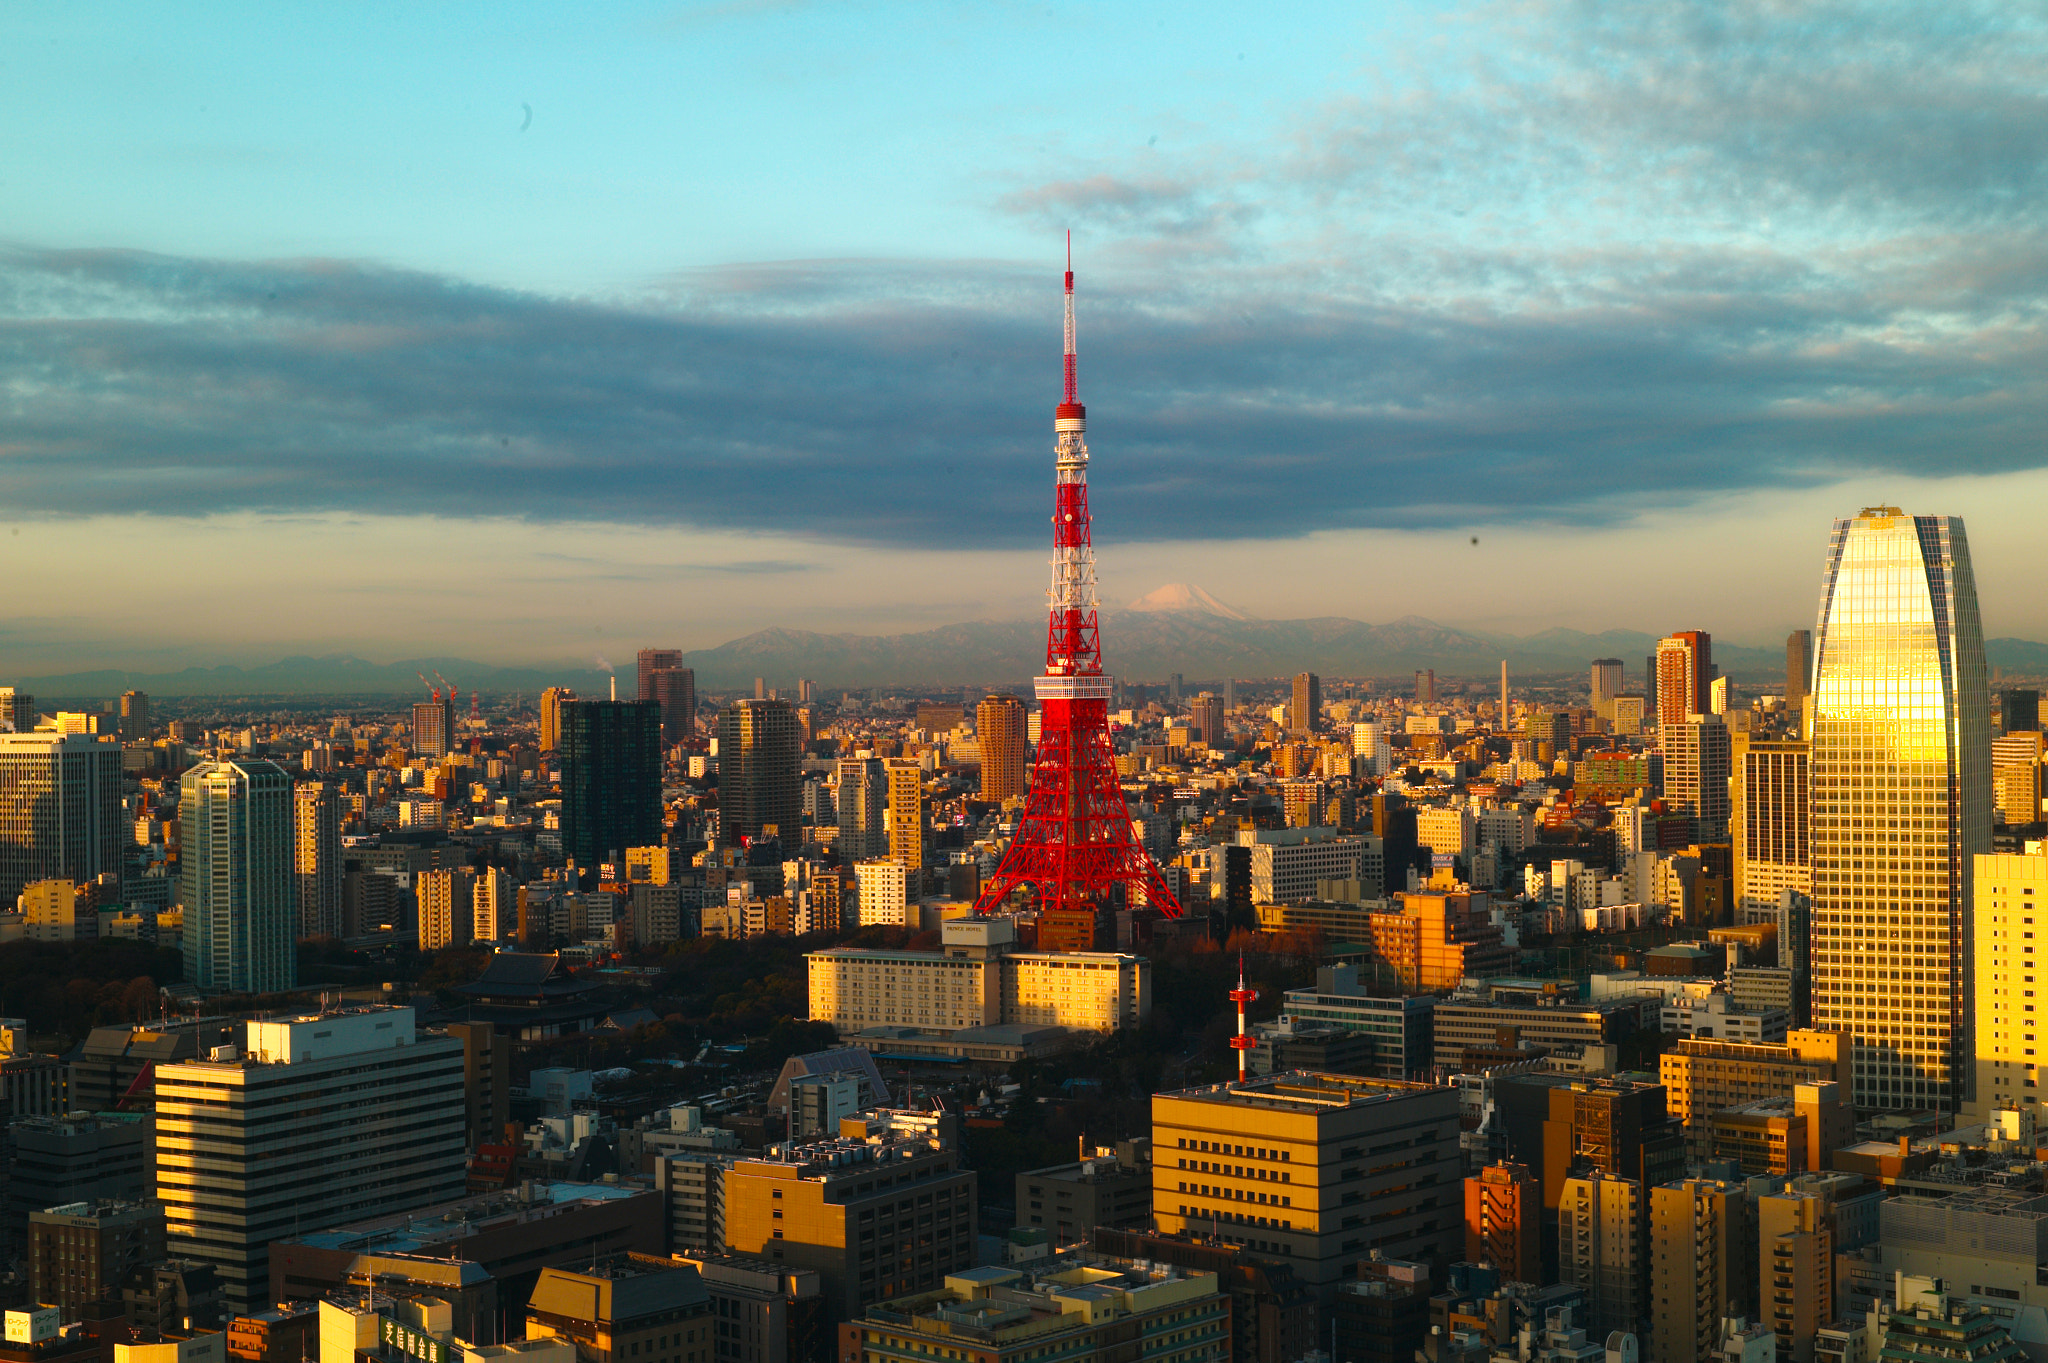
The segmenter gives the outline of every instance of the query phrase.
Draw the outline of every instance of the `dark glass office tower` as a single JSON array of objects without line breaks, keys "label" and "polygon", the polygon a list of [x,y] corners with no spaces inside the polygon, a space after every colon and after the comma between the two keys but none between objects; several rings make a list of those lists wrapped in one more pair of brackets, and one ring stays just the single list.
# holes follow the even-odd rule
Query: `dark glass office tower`
[{"label": "dark glass office tower", "polygon": [[656,702],[574,700],[561,703],[558,746],[562,775],[562,838],[564,855],[586,870],[614,857],[622,859],[626,848],[652,845],[661,841],[661,710]]}]

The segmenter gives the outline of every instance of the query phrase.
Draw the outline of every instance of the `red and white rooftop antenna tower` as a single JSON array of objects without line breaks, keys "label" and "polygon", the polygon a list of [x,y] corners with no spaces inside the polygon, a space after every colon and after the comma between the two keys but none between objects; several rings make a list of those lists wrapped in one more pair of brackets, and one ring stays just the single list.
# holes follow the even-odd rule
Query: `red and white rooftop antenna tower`
[{"label": "red and white rooftop antenna tower", "polygon": [[1257,991],[1249,988],[1245,985],[1243,957],[1241,953],[1240,958],[1240,973],[1237,987],[1227,995],[1237,1007],[1237,1033],[1229,1039],[1229,1044],[1238,1054],[1238,1081],[1243,1084],[1247,1079],[1248,1053],[1258,1046],[1257,1039],[1248,1033],[1247,1022],[1247,1005],[1259,997]]},{"label": "red and white rooftop antenna tower", "polygon": [[1055,415],[1056,476],[1052,568],[1045,673],[1034,682],[1042,720],[1031,784],[1017,832],[976,904],[978,914],[998,910],[1013,892],[1027,886],[1036,892],[1041,949],[1075,944],[1105,909],[1143,906],[1165,917],[1180,918],[1182,909],[1147,850],[1135,840],[1109,734],[1107,709],[1114,681],[1103,672],[1098,631],[1099,603],[1088,498],[1085,410],[1078,397],[1071,233],[1064,285],[1063,394]]}]

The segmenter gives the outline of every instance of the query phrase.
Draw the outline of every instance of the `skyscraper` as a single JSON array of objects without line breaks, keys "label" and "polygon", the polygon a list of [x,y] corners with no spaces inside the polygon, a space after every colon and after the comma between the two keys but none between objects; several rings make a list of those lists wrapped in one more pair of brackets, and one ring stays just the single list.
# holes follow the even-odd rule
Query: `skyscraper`
[{"label": "skyscraper", "polygon": [[1730,734],[1720,714],[1694,714],[1662,728],[1660,742],[1663,753],[1663,787],[1665,799],[1695,819],[1696,840],[1703,843],[1726,842],[1729,832]]},{"label": "skyscraper", "polygon": [[674,745],[694,736],[697,705],[694,670],[687,668],[658,669],[652,676],[653,699],[661,708],[663,740],[665,745]]},{"label": "skyscraper", "polygon": [[1190,715],[1195,734],[1203,743],[1211,747],[1221,747],[1224,735],[1223,717],[1224,707],[1221,701],[1211,693],[1204,691],[1196,697],[1190,707]]},{"label": "skyscraper", "polygon": [[294,884],[294,798],[291,778],[279,765],[266,760],[200,762],[182,776],[180,810],[185,981],[204,990],[273,994],[296,984],[295,940],[299,921]]},{"label": "skyscraper", "polygon": [[1974,580],[1963,524],[1958,517],[1908,516],[1895,507],[1872,507],[1833,526],[1817,623],[1811,737],[1815,1027],[1849,1031],[1853,1039],[1854,1106],[1858,1109],[1960,1109],[1970,1093],[1974,857],[1989,850],[1991,812],[1989,690]]},{"label": "skyscraper", "polygon": [[656,843],[662,833],[660,711],[654,703],[583,700],[567,700],[560,705],[561,732],[559,736],[562,776],[562,845],[565,856],[587,871],[607,859],[623,859],[626,848]]},{"label": "skyscraper", "polygon": [[[1737,920],[1746,923],[1774,915],[1785,889],[1806,893],[1811,889],[1809,826],[1810,753],[1806,741],[1752,739],[1743,734],[1733,736],[1732,827]],[[1794,944],[1780,942],[1781,962]]]},{"label": "skyscraper", "polygon": [[1594,660],[1591,664],[1590,688],[1592,705],[1596,708],[1621,694],[1623,683],[1623,664],[1620,659],[1604,658]]},{"label": "skyscraper", "polygon": [[726,706],[718,716],[720,815],[720,841],[729,845],[763,835],[764,830],[773,828],[788,848],[801,841],[802,797],[799,770],[801,739],[798,723],[791,706],[782,700],[740,699]]},{"label": "skyscraper", "polygon": [[1415,672],[1414,696],[1417,703],[1426,704],[1435,702],[1437,698],[1436,679],[1433,669],[1420,669]]},{"label": "skyscraper", "polygon": [[2039,706],[2040,694],[2038,690],[2012,688],[1999,691],[2001,733],[2010,733],[2040,730]]},{"label": "skyscraper", "polygon": [[636,673],[636,700],[643,702],[657,700],[652,677],[657,671],[679,669],[682,665],[682,653],[679,649],[646,648],[638,651]]},{"label": "skyscraper", "polygon": [[149,700],[146,694],[138,690],[129,690],[120,697],[120,712],[119,733],[122,740],[135,740],[147,737],[151,726]]},{"label": "skyscraper", "polygon": [[421,871],[415,878],[415,889],[418,905],[418,942],[421,950],[428,951],[468,944],[475,937],[475,872],[467,867]]},{"label": "skyscraper", "polygon": [[1292,698],[1289,713],[1290,729],[1299,733],[1312,732],[1319,723],[1321,711],[1320,678],[1316,673],[1304,672],[1293,677]]},{"label": "skyscraper", "polygon": [[413,751],[417,756],[433,758],[444,757],[451,751],[455,732],[453,699],[436,693],[430,701],[415,703],[412,707]]},{"label": "skyscraper", "polygon": [[540,752],[554,752],[559,748],[561,727],[561,708],[564,703],[575,699],[574,690],[564,687],[551,687],[542,690],[539,706],[539,730],[538,737]]},{"label": "skyscraper", "polygon": [[1787,637],[1785,698],[1788,707],[1797,709],[1810,692],[1813,634],[1811,630],[1801,629],[1792,631]]},{"label": "skyscraper", "polygon": [[977,738],[980,754],[980,785],[982,799],[998,804],[1013,798],[1022,799],[1028,792],[1029,774],[1026,706],[1017,696],[997,694],[988,696],[979,703],[976,714]]},{"label": "skyscraper", "polygon": [[11,907],[26,883],[58,878],[80,884],[107,872],[120,874],[126,836],[122,820],[120,747],[113,739],[90,735],[63,735],[51,732],[0,732],[0,906]]},{"label": "skyscraper", "polygon": [[1681,724],[1688,715],[1709,713],[1709,684],[1713,675],[1710,634],[1698,631],[1684,631],[1666,637],[1658,642],[1655,656],[1655,689],[1657,718],[1660,728]]},{"label": "skyscraper", "polygon": [[880,758],[841,758],[838,765],[838,785],[835,795],[836,816],[838,821],[838,847],[843,865],[883,858],[887,850],[887,778]]},{"label": "skyscraper", "polygon": [[294,869],[298,932],[301,937],[339,937],[342,932],[342,906],[343,872],[339,798],[334,788],[316,780],[294,786]]},{"label": "skyscraper", "polygon": [[923,771],[916,763],[900,759],[890,759],[885,764],[887,783],[888,860],[916,873],[924,866],[924,809],[922,785]]}]

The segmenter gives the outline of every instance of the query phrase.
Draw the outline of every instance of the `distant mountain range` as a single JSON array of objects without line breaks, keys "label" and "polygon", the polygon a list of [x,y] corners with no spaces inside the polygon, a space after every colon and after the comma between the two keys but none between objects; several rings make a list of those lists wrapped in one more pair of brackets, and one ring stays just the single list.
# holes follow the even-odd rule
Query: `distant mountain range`
[{"label": "distant mountain range", "polygon": [[[1379,626],[1337,616],[1273,622],[1250,619],[1194,586],[1172,584],[1102,618],[1107,669],[1119,677],[1154,683],[1181,672],[1190,684],[1281,676],[1308,669],[1335,676],[1394,677],[1427,667],[1443,676],[1492,681],[1504,659],[1513,677],[1583,676],[1592,658],[1618,657],[1635,685],[1657,637],[1641,632],[1549,630],[1522,637],[1462,630],[1412,615]],[[826,688],[1019,685],[1042,669],[1045,630],[1043,618],[966,622],[913,633],[879,636],[768,629],[683,656],[703,692],[750,688],[756,676],[779,688],[808,677]],[[584,661],[552,667],[511,667],[452,658],[409,659],[383,664],[337,655],[287,658],[262,667],[190,668],[160,675],[108,670],[17,679],[40,698],[107,697],[131,688],[162,696],[367,696],[418,693],[417,673],[440,673],[487,695],[534,693],[549,685],[569,685],[585,695],[604,695],[609,677]],[[1715,640],[1714,659],[1735,681],[1771,691],[1783,686],[1782,648],[1749,648]],[[1990,664],[2016,676],[2048,677],[2048,643],[2002,637],[1987,643]],[[623,694],[631,695],[634,678],[630,657],[619,665]]]}]

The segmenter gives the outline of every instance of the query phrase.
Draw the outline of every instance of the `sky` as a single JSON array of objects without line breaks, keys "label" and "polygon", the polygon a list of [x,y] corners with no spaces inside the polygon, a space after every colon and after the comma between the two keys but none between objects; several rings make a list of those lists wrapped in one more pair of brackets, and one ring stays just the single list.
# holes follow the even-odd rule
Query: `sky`
[{"label": "sky", "polygon": [[9,6],[0,12],[0,565],[17,608],[0,621],[0,671],[167,667],[326,652],[536,662],[588,654],[592,635],[699,649],[763,627],[883,633],[1042,608],[1064,232],[1073,231],[1102,591],[1112,605],[1182,580],[1262,618],[1422,616],[1474,629],[1697,629],[1762,644],[1812,620],[1829,521],[1876,502],[1966,519],[1989,633],[2048,639],[2040,508],[2047,490],[2048,8],[2038,4],[1631,3],[949,5],[731,2],[663,5]]}]

